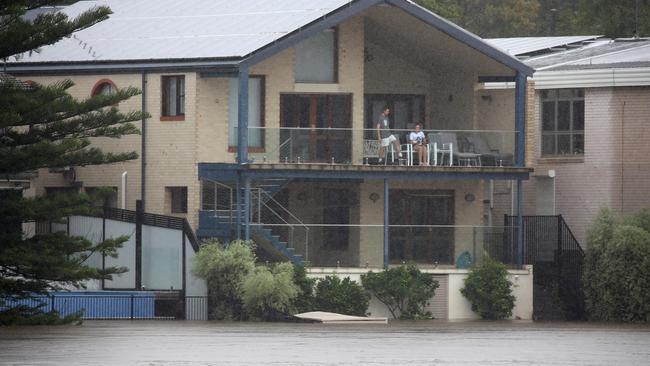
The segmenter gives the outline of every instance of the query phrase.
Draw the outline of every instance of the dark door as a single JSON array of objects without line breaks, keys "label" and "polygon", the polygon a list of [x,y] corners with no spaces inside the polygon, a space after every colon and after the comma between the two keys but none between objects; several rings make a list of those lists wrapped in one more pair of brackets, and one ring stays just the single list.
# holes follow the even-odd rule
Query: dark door
[{"label": "dark door", "polygon": [[454,252],[454,191],[426,190],[390,190],[390,259],[391,263],[414,262],[428,264],[453,264]]},{"label": "dark door", "polygon": [[283,147],[280,153],[281,160],[287,159],[293,161],[299,160],[306,162],[331,162],[332,158],[339,163],[351,161],[351,135],[351,95],[347,94],[281,94],[281,143]]}]

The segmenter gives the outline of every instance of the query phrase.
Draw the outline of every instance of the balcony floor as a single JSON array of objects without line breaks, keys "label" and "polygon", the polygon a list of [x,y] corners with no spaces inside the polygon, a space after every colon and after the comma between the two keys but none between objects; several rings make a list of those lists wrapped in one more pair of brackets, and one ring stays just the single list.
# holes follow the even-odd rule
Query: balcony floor
[{"label": "balcony floor", "polygon": [[253,178],[258,177],[314,178],[330,179],[334,178],[343,179],[388,179],[392,178],[409,179],[482,179],[505,180],[527,180],[533,171],[531,167],[503,167],[485,166],[477,167],[455,166],[412,166],[390,165],[366,165],[311,163],[253,163],[244,165],[221,163],[199,163],[199,179],[216,179],[223,178],[224,174],[240,172]]}]

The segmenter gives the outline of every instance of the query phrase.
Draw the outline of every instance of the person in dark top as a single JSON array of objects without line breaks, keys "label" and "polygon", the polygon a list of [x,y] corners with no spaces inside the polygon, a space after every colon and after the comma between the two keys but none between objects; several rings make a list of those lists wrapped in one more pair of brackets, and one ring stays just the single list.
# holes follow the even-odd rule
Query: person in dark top
[{"label": "person in dark top", "polygon": [[379,163],[382,163],[385,155],[385,150],[392,142],[394,147],[394,148],[399,154],[400,159],[402,156],[400,144],[398,140],[390,131],[390,119],[389,121],[390,108],[387,106],[385,106],[379,118],[377,125],[377,137],[380,142],[380,147],[378,152],[379,158]]}]

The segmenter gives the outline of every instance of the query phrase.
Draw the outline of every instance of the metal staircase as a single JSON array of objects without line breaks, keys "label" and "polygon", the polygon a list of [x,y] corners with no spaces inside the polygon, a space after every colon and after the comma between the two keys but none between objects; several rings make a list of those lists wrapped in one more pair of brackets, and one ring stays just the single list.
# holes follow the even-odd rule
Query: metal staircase
[{"label": "metal staircase", "polygon": [[[250,213],[250,230],[252,240],[275,260],[289,260],[296,264],[303,264],[308,257],[308,250],[309,228],[299,219],[273,197],[289,183],[289,179],[268,178],[255,183],[251,188]],[[213,210],[208,211],[208,218],[203,211],[199,235],[204,236],[216,236],[230,239],[236,237],[236,227],[238,216],[244,223],[245,211],[244,189],[240,189],[240,196],[238,201],[237,192],[232,186],[219,182],[211,182],[215,185]],[[206,230],[207,225],[210,229]]]}]

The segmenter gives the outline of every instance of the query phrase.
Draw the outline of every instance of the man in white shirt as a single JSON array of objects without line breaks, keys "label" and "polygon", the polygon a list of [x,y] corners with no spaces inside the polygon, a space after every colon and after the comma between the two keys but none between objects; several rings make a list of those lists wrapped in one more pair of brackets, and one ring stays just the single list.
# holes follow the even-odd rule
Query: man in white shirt
[{"label": "man in white shirt", "polygon": [[417,152],[419,165],[424,166],[429,166],[429,159],[426,146],[426,138],[424,134],[421,130],[421,123],[417,123],[415,127],[415,131],[409,134],[409,141],[413,146],[415,151]]}]

